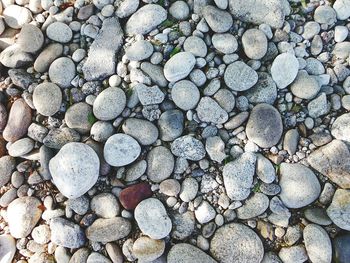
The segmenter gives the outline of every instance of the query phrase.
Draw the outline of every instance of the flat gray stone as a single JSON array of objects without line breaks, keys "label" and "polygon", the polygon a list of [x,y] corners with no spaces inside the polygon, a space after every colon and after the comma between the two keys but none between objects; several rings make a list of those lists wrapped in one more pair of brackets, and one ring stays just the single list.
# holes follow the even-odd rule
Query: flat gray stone
[{"label": "flat gray stone", "polygon": [[39,208],[42,204],[40,200],[34,197],[26,196],[22,197],[16,199],[10,203],[7,209],[7,218],[10,232],[11,236],[18,239],[27,237],[40,219],[43,211]]},{"label": "flat gray stone", "polygon": [[172,173],[174,168],[175,162],[174,158],[170,150],[163,146],[157,146],[150,151],[147,156],[147,175],[150,180],[154,182],[159,183],[168,178]]},{"label": "flat gray stone", "polygon": [[184,41],[183,47],[186,52],[191,52],[194,56],[199,57],[205,57],[207,53],[207,46],[203,39],[200,38],[196,36],[191,36],[187,38],[186,37],[185,43]]},{"label": "flat gray stone", "polygon": [[153,45],[148,41],[144,40],[141,40],[137,41],[127,48],[126,48],[125,52],[128,59],[132,61],[140,61],[148,58],[152,55],[153,51]]},{"label": "flat gray stone", "polygon": [[4,263],[11,263],[13,259],[16,252],[16,243],[14,238],[10,235],[1,235],[0,238],[0,245],[1,249],[0,254],[1,262]]},{"label": "flat gray stone", "polygon": [[212,43],[215,49],[216,49],[220,52],[224,53],[225,54],[230,54],[234,53],[237,49],[238,47],[238,43],[236,37],[229,33],[217,33],[212,36]]},{"label": "flat gray stone", "polygon": [[62,101],[62,93],[60,89],[56,84],[48,82],[47,82],[39,84],[34,90],[33,95],[33,103],[37,111],[42,115],[47,116],[51,116],[55,114],[55,113],[59,111]]},{"label": "flat gray stone", "polygon": [[99,32],[94,41],[91,45],[88,53],[88,57],[82,69],[83,71],[84,77],[87,81],[103,79],[115,73],[115,69],[116,65],[115,56],[122,44],[123,38],[123,32],[118,20],[114,17],[106,18],[103,22],[102,27]]},{"label": "flat gray stone", "polygon": [[291,86],[291,92],[296,96],[302,99],[313,99],[318,93],[321,87],[320,86],[317,80],[314,76],[309,75],[306,71],[302,70],[300,71],[299,71],[297,76]]},{"label": "flat gray stone", "polygon": [[216,7],[209,5],[206,6],[202,8],[202,14],[207,23],[212,30],[217,33],[222,33],[226,32],[230,29],[233,24],[233,20],[231,14],[226,11],[221,10]]},{"label": "flat gray stone", "polygon": [[180,137],[173,141],[171,145],[171,151],[175,156],[184,158],[190,160],[194,161],[198,161],[204,158],[206,153],[204,146],[201,141],[200,141],[189,135],[185,135],[185,136]]},{"label": "flat gray stone", "polygon": [[51,241],[55,244],[61,246],[69,248],[77,248],[82,247],[85,243],[86,240],[85,235],[82,228],[78,225],[70,221],[60,217],[56,217],[58,218],[53,218],[50,222],[51,237]]},{"label": "flat gray stone", "polygon": [[264,57],[267,52],[268,44],[267,38],[265,34],[261,30],[257,29],[247,29],[242,36],[242,43],[244,51],[248,58],[256,60],[258,60]]},{"label": "flat gray stone", "polygon": [[341,189],[337,189],[333,197],[332,202],[328,208],[327,209],[327,213],[330,218],[333,222],[336,225],[342,229],[349,231],[350,231],[350,192],[349,190]]},{"label": "flat gray stone", "polygon": [[244,220],[253,218],[258,216],[262,214],[268,209],[269,205],[269,199],[265,194],[259,193],[254,193],[254,194],[247,199],[246,199],[244,204],[242,206],[237,209],[237,217]]},{"label": "flat gray stone", "polygon": [[130,35],[137,34],[146,34],[148,33],[162,23],[167,17],[167,12],[162,6],[154,4],[147,4],[139,9],[134,13],[132,15],[128,20],[126,24],[125,29],[126,34]]},{"label": "flat gray stone", "polygon": [[158,126],[160,135],[160,139],[164,141],[172,141],[181,136],[183,132],[184,128],[184,117],[183,113],[179,110],[173,109],[175,110],[168,110],[162,113],[158,121]]},{"label": "flat gray stone", "polygon": [[[135,209],[134,214],[135,219],[141,231],[146,235],[154,239],[161,239],[167,236],[170,232],[172,228],[172,222],[168,216],[164,206],[158,199],[153,198],[149,198],[140,202]],[[152,213],[149,212],[152,211]]]},{"label": "flat gray stone", "polygon": [[192,82],[188,80],[182,80],[177,82],[176,82],[174,86],[172,87],[171,92],[172,99],[176,106],[185,111],[195,108],[199,101],[200,97],[200,93],[196,85]]},{"label": "flat gray stone", "polygon": [[159,133],[157,127],[151,122],[146,120],[134,118],[128,118],[124,123],[122,127],[123,130],[125,134],[129,135],[136,139],[141,145],[150,145],[154,143],[158,138]]},{"label": "flat gray stone", "polygon": [[44,43],[44,36],[41,30],[37,27],[33,25],[29,24],[25,24],[22,28],[20,33],[17,39],[17,43],[24,52],[35,53],[39,51],[43,45]]},{"label": "flat gray stone", "polygon": [[330,239],[327,233],[321,226],[314,224],[308,224],[304,229],[303,234],[305,246],[308,256],[312,262],[332,262],[332,244]]},{"label": "flat gray stone", "polygon": [[100,218],[94,221],[91,226],[88,227],[85,232],[88,239],[95,242],[102,242],[104,243],[116,241],[125,237],[131,232],[131,223],[127,219],[120,217],[114,217],[106,219]]},{"label": "flat gray stone", "polygon": [[216,261],[211,257],[203,251],[195,246],[192,245],[187,243],[180,243],[175,245],[170,249],[170,250],[167,256],[167,262],[170,263],[189,263],[187,262],[196,263],[214,263],[218,262]]},{"label": "flat gray stone", "polygon": [[253,230],[246,226],[242,224],[234,223],[230,223],[225,225],[217,230],[214,235],[210,243],[210,251],[213,257],[219,261],[217,262],[228,263],[260,263],[264,255],[264,251],[263,244],[259,237]]},{"label": "flat gray stone", "polygon": [[173,56],[168,60],[164,66],[164,75],[167,80],[171,82],[175,82],[182,79],[186,78],[190,73],[194,67],[196,62],[195,58],[193,54],[189,52],[179,52]]},{"label": "flat gray stone", "polygon": [[281,116],[279,112],[272,106],[268,104],[259,104],[254,107],[250,115],[246,128],[246,132],[248,139],[252,141],[261,147],[266,148],[272,147],[278,143],[281,137],[283,130],[283,126]]},{"label": "flat gray stone", "polygon": [[141,152],[141,148],[137,141],[129,135],[119,133],[110,137],[106,142],[104,148],[104,157],[107,163],[113,166],[117,166],[118,167],[127,165],[131,163],[137,159]]},{"label": "flat gray stone", "polygon": [[256,104],[265,103],[273,105],[277,98],[277,87],[271,76],[267,73],[263,72],[259,72],[258,75],[258,80],[256,84],[251,88],[247,90],[244,92],[244,96],[248,99],[250,103]]},{"label": "flat gray stone", "polygon": [[300,164],[296,164],[282,163],[280,166],[280,180],[279,184],[281,188],[280,198],[285,205],[289,208],[300,208],[308,205],[315,201],[319,197],[321,190],[320,184],[317,178],[314,173],[310,169],[305,166]]},{"label": "flat gray stone", "polygon": [[271,75],[276,84],[279,89],[283,89],[285,88],[293,82],[297,76],[299,68],[299,63],[297,59],[294,55],[287,53],[282,53],[275,58],[272,64],[271,71]]},{"label": "flat gray stone", "polygon": [[198,117],[202,122],[212,123],[217,124],[221,124],[225,123],[228,119],[228,115],[226,111],[213,99],[210,97],[202,97],[196,109]]},{"label": "flat gray stone", "polygon": [[244,91],[249,89],[255,85],[257,83],[258,79],[258,75],[255,70],[254,70],[243,62],[239,61],[237,61],[227,66],[227,67],[224,74],[224,80],[227,86],[231,89],[235,91]]},{"label": "flat gray stone", "polygon": [[350,113],[346,113],[337,117],[333,124],[331,129],[331,133],[336,139],[345,141],[350,143]]},{"label": "flat gray stone", "polygon": [[255,175],[255,170],[256,156],[252,153],[247,152],[243,154],[233,161],[226,164],[223,169],[223,177],[224,183],[228,197],[233,200],[243,200],[247,198],[250,194],[253,181],[254,173]]},{"label": "flat gray stone", "polygon": [[68,88],[71,86],[71,82],[75,76],[76,74],[76,68],[74,63],[70,58],[66,57],[61,57],[53,61],[49,68],[49,77],[51,81],[52,82],[58,85],[59,87],[64,88]]},{"label": "flat gray stone", "polygon": [[83,143],[78,143],[72,142],[64,145],[55,157],[50,160],[49,167],[54,183],[63,195],[69,198],[76,198],[81,196],[87,192],[97,181],[99,174],[100,162],[98,157],[94,150],[89,146]]},{"label": "flat gray stone", "polygon": [[288,15],[288,10],[289,4],[287,1],[273,0],[262,0],[258,2],[254,0],[247,0],[243,1],[239,0],[229,0],[229,9],[232,15],[242,21],[252,23],[259,25],[265,23],[269,25],[274,28],[281,28],[284,22],[285,16]]},{"label": "flat gray stone", "polygon": [[72,39],[73,35],[73,33],[70,27],[66,24],[58,21],[59,22],[54,22],[47,27],[46,32],[47,37],[54,41],[61,43],[67,43]]},{"label": "flat gray stone", "polygon": [[93,104],[93,112],[96,118],[100,120],[106,121],[114,119],[120,115],[124,109],[126,105],[126,96],[123,90],[119,88],[113,87],[109,87],[101,92],[96,98]]}]

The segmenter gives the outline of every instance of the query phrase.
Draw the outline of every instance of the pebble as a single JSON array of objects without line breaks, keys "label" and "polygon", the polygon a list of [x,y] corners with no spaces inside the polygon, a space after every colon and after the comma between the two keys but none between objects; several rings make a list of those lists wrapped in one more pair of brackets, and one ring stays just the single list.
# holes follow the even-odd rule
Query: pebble
[{"label": "pebble", "polygon": [[34,62],[34,67],[35,71],[42,73],[47,71],[49,68],[52,62],[62,55],[63,51],[63,47],[61,44],[57,43],[52,43],[45,47],[39,54]]},{"label": "pebble", "polygon": [[269,74],[268,74],[264,72],[259,72],[258,74],[258,78],[259,78],[257,82],[253,87],[249,89],[244,92],[244,96],[248,99],[250,103],[256,104],[265,103],[273,105],[275,101],[277,98],[277,88],[275,83]]},{"label": "pebble", "polygon": [[177,180],[173,179],[167,179],[163,181],[162,181],[159,186],[159,192],[164,194],[168,196],[176,196],[180,193],[181,187],[180,183]]},{"label": "pebble", "polygon": [[27,105],[24,99],[17,99],[12,105],[9,115],[8,119],[7,124],[4,129],[2,134],[4,139],[9,142],[13,142],[19,139],[24,136],[27,132],[29,125],[31,124],[32,114],[31,108]]},{"label": "pebble", "polygon": [[17,189],[13,188],[11,188],[1,196],[0,201],[0,206],[3,207],[7,207],[13,200],[17,198]]},{"label": "pebble", "polygon": [[13,45],[9,46],[1,52],[0,57],[0,61],[3,66],[10,68],[17,68],[22,67],[29,66],[29,64],[33,62],[33,56],[29,53],[23,52],[18,45]]},{"label": "pebble", "polygon": [[244,62],[238,61],[227,66],[227,67],[224,74],[224,80],[227,86],[231,89],[235,91],[244,91],[249,89],[255,85],[257,83],[258,79],[258,75],[255,70],[254,70],[246,64]]},{"label": "pebble", "polygon": [[244,225],[236,223],[231,223],[223,226],[218,229],[215,233],[210,243],[210,251],[212,255],[218,262],[227,263],[231,262],[250,263],[258,263],[262,261],[264,255],[264,251],[263,244],[260,239],[258,235],[252,230],[248,227]]},{"label": "pebble", "polygon": [[132,44],[130,47],[126,48],[125,53],[128,59],[132,61],[139,61],[144,60],[148,58],[152,55],[153,51],[153,46],[149,41],[143,40],[139,40]]},{"label": "pebble", "polygon": [[72,129],[65,127],[66,128],[58,129],[51,129],[45,138],[44,136],[43,143],[46,147],[57,149],[60,149],[66,144],[70,142],[79,142],[81,137],[80,136],[78,132]]},{"label": "pebble", "polygon": [[331,133],[336,139],[345,141],[346,142],[350,142],[350,113],[346,113],[337,117],[333,124],[331,129]]},{"label": "pebble", "polygon": [[33,95],[33,102],[34,106],[38,113],[45,116],[51,116],[58,112],[60,108],[62,101],[62,93],[60,89],[56,84],[48,82],[46,82],[38,85],[35,89]]},{"label": "pebble", "polygon": [[50,160],[49,167],[54,183],[63,195],[69,198],[78,198],[88,191],[96,182],[99,174],[100,162],[98,157],[94,150],[88,145],[81,143],[72,142],[64,145],[56,155]]},{"label": "pebble", "polygon": [[[253,0],[246,0],[244,3],[239,0],[229,0],[229,7],[230,13],[242,21],[252,23],[259,25],[265,23],[269,25],[273,28],[280,28],[283,26],[285,15],[288,15],[288,10],[284,5],[284,1],[274,0],[262,0],[257,3]],[[271,8],[273,8],[273,12],[271,12]]]},{"label": "pebble", "polygon": [[118,245],[117,245],[113,243],[107,243],[106,246],[106,250],[108,254],[113,263],[123,263],[123,256],[121,250]]},{"label": "pebble", "polygon": [[246,128],[246,132],[248,139],[252,141],[259,146],[264,148],[268,148],[273,146],[277,144],[281,137],[283,130],[283,126],[281,116],[277,110],[272,106],[268,104],[259,104],[254,107],[250,114],[248,122]]},{"label": "pebble", "polygon": [[28,138],[22,138],[13,143],[9,146],[8,151],[9,155],[13,157],[19,157],[24,155],[30,152],[34,147],[34,142],[32,139]]},{"label": "pebble", "polygon": [[172,89],[171,88],[171,93],[172,99],[176,105],[178,107],[183,110],[189,110],[195,108],[199,101],[200,97],[200,93],[197,87],[193,83],[193,82],[186,80],[183,80],[176,82]]},{"label": "pebble", "polygon": [[293,82],[297,76],[299,67],[299,63],[297,59],[294,55],[288,53],[284,53],[279,55],[278,55],[274,60],[272,64],[271,71],[271,75],[276,84],[279,89],[283,89],[285,88]]},{"label": "pebble", "polygon": [[108,242],[116,241],[125,237],[128,236],[131,231],[131,223],[127,219],[120,217],[113,217],[108,219],[100,218],[94,221],[91,226],[88,227],[85,232],[87,237],[90,241],[107,243]]},{"label": "pebble", "polygon": [[321,87],[320,86],[317,80],[314,76],[309,75],[306,71],[302,70],[298,73],[296,78],[291,86],[291,92],[296,96],[302,99],[313,99],[318,93]]},{"label": "pebble", "polygon": [[171,234],[171,237],[177,240],[183,240],[191,236],[195,228],[195,219],[194,212],[190,211],[181,214],[177,212],[172,213],[171,216],[173,227]]},{"label": "pebble", "polygon": [[327,233],[323,228],[318,225],[314,224],[308,224],[304,229],[303,234],[305,246],[308,256],[312,262],[331,262],[332,258],[332,246],[331,241]]},{"label": "pebble", "polygon": [[287,247],[281,248],[281,249],[278,255],[279,255],[280,259],[285,263],[302,263],[308,260],[308,257],[305,249],[303,245],[298,245],[296,246]]},{"label": "pebble", "polygon": [[12,157],[7,155],[0,158],[0,187],[4,186],[5,185],[10,181],[11,175],[16,166],[16,159]]},{"label": "pebble", "polygon": [[119,195],[119,200],[121,204],[124,208],[128,210],[132,210],[135,209],[138,204],[143,200],[148,198],[152,196],[152,191],[150,186],[148,183],[144,182],[145,183],[141,183],[130,186],[122,190]]},{"label": "pebble", "polygon": [[146,62],[142,62],[141,66],[141,70],[147,74],[151,79],[154,83],[160,87],[166,87],[168,83],[168,82],[165,77],[163,71],[163,67],[162,67],[158,65],[153,65],[152,63]]},{"label": "pebble", "polygon": [[228,115],[226,111],[213,99],[209,97],[202,97],[196,109],[198,117],[202,122],[212,123],[217,124],[221,124],[225,123],[228,119]]},{"label": "pebble", "polygon": [[348,260],[350,256],[350,234],[346,233],[345,234],[336,236],[332,241],[334,249],[334,259],[340,263],[346,263]]},{"label": "pebble", "polygon": [[253,218],[258,216],[262,214],[268,209],[269,205],[269,198],[265,195],[261,193],[254,193],[254,194],[247,199],[246,199],[244,204],[240,207],[237,210],[237,217],[244,220]]},{"label": "pebble", "polygon": [[197,220],[200,224],[204,224],[209,222],[214,219],[216,215],[216,211],[215,210],[207,201],[203,201],[197,208],[195,211],[195,216]]},{"label": "pebble", "polygon": [[123,90],[119,88],[113,87],[109,87],[101,92],[96,98],[93,104],[93,111],[94,115],[97,119],[105,121],[112,120],[119,116],[125,108],[126,104],[126,96]]},{"label": "pebble", "polygon": [[250,192],[250,188],[252,187],[253,179],[255,172],[256,156],[252,153],[246,152],[241,155],[236,159],[226,164],[223,169],[223,175],[224,185],[226,189],[226,192],[229,198],[233,200],[244,200],[249,196]]},{"label": "pebble", "polygon": [[315,201],[319,197],[321,190],[321,188],[316,176],[310,169],[303,165],[299,164],[294,164],[282,163],[280,166],[280,182],[281,190],[280,197],[284,204],[289,208],[300,208],[308,205]]},{"label": "pebble", "polygon": [[348,190],[341,189],[337,189],[333,197],[332,202],[330,205],[327,209],[327,213],[329,217],[333,222],[335,224],[342,229],[349,231],[350,229],[350,222],[349,218],[350,212],[350,191]]},{"label": "pebble", "polygon": [[170,150],[167,148],[163,146],[159,146],[155,147],[148,153],[147,158],[147,175],[150,180],[154,182],[159,183],[168,178],[172,173],[174,169],[175,161],[173,156]]},{"label": "pebble", "polygon": [[47,27],[46,32],[47,37],[54,41],[61,43],[69,43],[72,38],[73,34],[71,28],[66,24],[62,22],[54,22]]},{"label": "pebble", "polygon": [[78,225],[70,221],[60,217],[56,217],[58,218],[53,218],[50,222],[51,238],[51,242],[55,243],[54,244],[68,248],[78,248],[84,245],[84,244],[86,240],[85,235],[82,228]]},{"label": "pebble", "polygon": [[261,31],[258,29],[247,29],[242,36],[242,43],[244,51],[248,58],[258,60],[264,57],[267,51],[268,43],[266,35]]},{"label": "pebble", "polygon": [[129,182],[134,181],[141,177],[145,172],[147,167],[147,163],[146,160],[141,160],[137,162],[136,162],[132,165],[126,170],[125,181]]},{"label": "pebble", "polygon": [[226,158],[225,149],[225,144],[223,140],[218,136],[213,136],[215,137],[211,137],[207,138],[206,143],[206,150],[208,154],[212,160],[220,163]]},{"label": "pebble", "polygon": [[64,88],[68,88],[71,86],[71,82],[75,76],[76,75],[76,71],[74,62],[69,58],[65,57],[60,57],[52,62],[49,68],[49,77],[51,81],[59,86],[59,87]]},{"label": "pebble", "polygon": [[10,27],[15,29],[19,29],[30,22],[32,20],[32,16],[31,12],[27,8],[17,5],[11,4],[4,9],[3,14],[4,19],[6,24]]},{"label": "pebble", "polygon": [[[350,188],[350,166],[349,168],[350,153],[345,143],[340,140],[333,140],[333,141],[319,148],[310,154],[307,160],[310,165],[317,171],[326,176],[331,180],[343,188]],[[324,162],[324,158],[326,158],[328,162]]]},{"label": "pebble", "polygon": [[181,20],[179,21],[185,20],[187,19],[190,13],[190,10],[188,4],[184,1],[175,1],[174,4],[173,2],[169,8],[169,14],[177,20]]},{"label": "pebble", "polygon": [[133,162],[137,159],[141,152],[141,148],[137,141],[129,135],[119,133],[113,135],[107,140],[105,144],[103,153],[105,159],[107,163],[113,166],[117,166],[118,167],[127,165]]},{"label": "pebble", "polygon": [[276,178],[276,172],[274,167],[270,161],[261,154],[257,154],[256,165],[256,173],[260,180],[262,180],[264,183],[269,184],[273,182]]},{"label": "pebble", "polygon": [[317,118],[329,112],[330,106],[328,102],[327,103],[327,98],[325,93],[323,91],[320,95],[308,103],[307,107],[308,111],[310,117],[315,118]]},{"label": "pebble", "polygon": [[184,50],[191,53],[196,57],[205,57],[207,53],[207,46],[205,42],[200,38],[195,36],[191,36],[187,38],[186,39],[183,45]]},{"label": "pebble", "polygon": [[175,82],[182,79],[186,78],[190,73],[194,67],[196,62],[195,58],[193,54],[189,52],[179,52],[173,56],[168,60],[164,66],[164,75],[167,80],[171,82]]},{"label": "pebble", "polygon": [[210,5],[206,5],[208,6],[203,7],[201,12],[205,20],[211,29],[216,33],[222,33],[226,32],[230,29],[233,24],[233,20],[231,15],[227,12]]},{"label": "pebble", "polygon": [[340,20],[346,20],[349,16],[350,18],[350,9],[349,11],[350,4],[348,0],[337,0],[333,5],[333,7],[336,13],[337,18]]},{"label": "pebble", "polygon": [[68,127],[73,129],[83,134],[88,134],[92,126],[92,123],[89,118],[92,116],[92,110],[91,106],[86,103],[82,102],[75,104],[68,108],[66,112],[65,119],[65,121]]},{"label": "pebble", "polygon": [[290,129],[292,130],[288,130],[285,134],[283,144],[283,149],[287,151],[290,156],[294,155],[297,149],[297,148],[299,141],[299,134],[297,130],[298,129]]},{"label": "pebble", "polygon": [[198,191],[198,187],[199,187],[197,180],[191,177],[187,177],[189,178],[185,178],[183,182],[182,181],[181,190],[179,196],[181,200],[185,202],[189,202],[193,200],[196,196]]},{"label": "pebble", "polygon": [[132,249],[133,253],[138,259],[140,261],[150,262],[157,259],[158,258],[162,255],[165,249],[165,244],[164,240],[156,240],[143,236],[145,237],[140,237],[137,239],[135,241]]},{"label": "pebble", "polygon": [[165,96],[158,86],[152,86],[150,87],[140,83],[141,84],[137,84],[134,88],[136,89],[138,97],[142,105],[146,106],[149,105],[159,104],[162,102],[163,102]]},{"label": "pebble", "polygon": [[[149,198],[140,202],[135,209],[134,216],[137,223],[139,227],[143,234],[147,235],[153,239],[161,239],[165,237],[170,233],[172,226],[172,222],[168,216],[163,204],[157,199],[153,198]],[[149,213],[150,210],[153,213]]]},{"label": "pebble", "polygon": [[154,143],[158,138],[159,133],[157,127],[151,122],[146,120],[133,118],[129,118],[123,123],[122,128],[125,134],[129,135],[136,139],[141,145],[150,145]]},{"label": "pebble", "polygon": [[217,33],[212,36],[212,43],[215,49],[224,54],[230,54],[234,53],[237,49],[238,47],[238,43],[236,39],[232,34],[226,33]]},{"label": "pebble", "polygon": [[147,4],[139,9],[134,13],[132,15],[128,20],[125,26],[125,31],[128,35],[139,34],[146,34],[153,30],[167,18],[167,13],[165,9],[159,5],[153,4]]},{"label": "pebble", "polygon": [[42,208],[41,210],[42,203],[38,199],[34,197],[27,196],[25,197],[21,197],[16,199],[10,203],[7,209],[7,219],[11,236],[15,238],[23,238],[27,237],[40,219],[42,214]]},{"label": "pebble", "polygon": [[39,244],[46,244],[50,241],[51,233],[50,229],[48,225],[40,225],[36,227],[35,227],[32,232],[31,234],[34,241]]},{"label": "pebble", "polygon": [[17,43],[24,52],[35,53],[39,51],[43,45],[44,43],[44,36],[41,30],[37,27],[33,25],[29,24],[24,24],[26,25],[23,25],[17,39]]},{"label": "pebble", "polygon": [[97,195],[92,198],[90,206],[92,211],[98,216],[104,218],[112,218],[116,216],[120,213],[120,210],[118,202],[115,196],[109,193],[102,193]]},{"label": "pebble", "polygon": [[317,7],[314,13],[314,20],[319,23],[322,24],[332,25],[337,21],[336,14],[335,10],[330,6],[323,5],[318,7]]},{"label": "pebble", "polygon": [[13,260],[14,256],[16,252],[16,242],[14,238],[10,235],[0,235],[0,245],[1,249],[0,254],[1,263],[11,263]]},{"label": "pebble", "polygon": [[105,121],[96,121],[92,126],[90,132],[91,136],[95,141],[100,142],[105,142],[108,138],[114,134],[114,129],[113,125],[109,122]]},{"label": "pebble", "polygon": [[184,158],[193,161],[198,161],[204,158],[206,153],[204,146],[201,141],[200,141],[193,137],[189,135],[185,135],[185,136],[180,137],[173,141],[171,145],[171,151],[175,156]]},{"label": "pebble", "polygon": [[200,263],[204,262],[209,263],[217,263],[214,259],[197,247],[187,243],[178,243],[171,247],[171,248],[167,256],[167,262],[170,263],[185,263],[187,262]]},{"label": "pebble", "polygon": [[183,113],[179,110],[173,109],[175,110],[168,110],[162,113],[158,121],[159,135],[160,139],[163,141],[172,141],[181,136],[183,132],[184,128],[184,117]]}]

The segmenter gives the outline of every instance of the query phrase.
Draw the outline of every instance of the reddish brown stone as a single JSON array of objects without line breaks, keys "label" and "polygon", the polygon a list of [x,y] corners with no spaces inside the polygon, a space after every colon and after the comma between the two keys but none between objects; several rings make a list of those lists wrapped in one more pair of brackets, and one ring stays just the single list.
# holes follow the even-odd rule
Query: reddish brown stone
[{"label": "reddish brown stone", "polygon": [[4,105],[0,103],[0,131],[1,131],[5,128],[7,121],[8,113],[7,115],[6,107]]},{"label": "reddish brown stone", "polygon": [[19,139],[24,136],[27,132],[28,128],[31,123],[32,115],[32,111],[31,109],[26,103],[23,99],[17,99],[13,104],[10,110],[8,121],[6,126],[3,132],[3,137],[6,141],[13,142]]},{"label": "reddish brown stone", "polygon": [[132,210],[135,209],[138,204],[143,200],[148,198],[152,196],[152,192],[151,187],[149,184],[144,182],[145,183],[141,183],[130,186],[120,192],[119,199],[123,207],[128,210]]}]

